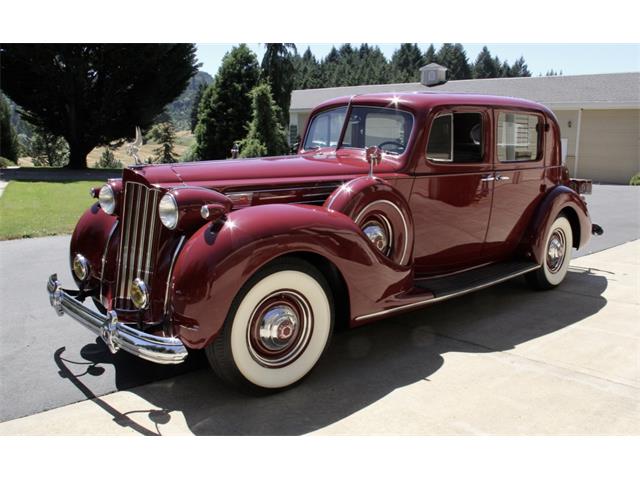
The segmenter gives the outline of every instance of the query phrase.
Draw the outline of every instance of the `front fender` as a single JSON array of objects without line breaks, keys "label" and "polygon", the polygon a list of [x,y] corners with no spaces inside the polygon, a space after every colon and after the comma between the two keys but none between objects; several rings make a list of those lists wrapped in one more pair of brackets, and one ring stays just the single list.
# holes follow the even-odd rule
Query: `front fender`
[{"label": "front fender", "polygon": [[549,191],[538,207],[527,234],[524,247],[532,258],[539,263],[544,262],[545,247],[544,243],[551,225],[561,212],[566,211],[573,229],[578,233],[574,246],[581,249],[591,238],[591,222],[586,204],[575,191],[565,186],[559,185]]},{"label": "front fender", "polygon": [[[80,218],[73,232],[70,243],[70,264],[77,253],[79,253],[87,259],[90,265],[91,275],[91,279],[86,287],[90,288],[98,285],[102,275],[102,257],[104,254],[108,239],[117,221],[116,217],[105,213],[97,202],[88,208]],[[105,277],[110,278],[116,274],[113,272],[104,272]],[[107,262],[113,271],[115,262]],[[79,287],[80,284],[74,275],[74,279]]]},{"label": "front fender", "polygon": [[412,268],[395,265],[375,249],[356,224],[344,214],[316,206],[285,204],[271,204],[246,208],[231,212],[226,221],[203,226],[187,241],[176,262],[172,276],[172,314],[176,333],[190,348],[202,348],[211,342],[221,329],[234,298],[244,283],[261,268],[277,257],[298,252],[312,253],[322,256],[336,267],[345,280],[348,290],[352,318],[377,310],[377,305],[389,296],[411,288]]}]

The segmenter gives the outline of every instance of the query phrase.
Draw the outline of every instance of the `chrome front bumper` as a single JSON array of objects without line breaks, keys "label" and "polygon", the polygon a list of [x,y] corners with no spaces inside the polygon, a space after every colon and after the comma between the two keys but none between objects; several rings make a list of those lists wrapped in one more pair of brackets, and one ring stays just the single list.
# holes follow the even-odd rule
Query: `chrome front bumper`
[{"label": "chrome front bumper", "polygon": [[116,353],[120,349],[147,360],[161,364],[177,364],[183,362],[188,353],[183,343],[177,338],[150,335],[119,322],[115,311],[110,311],[103,315],[88,308],[67,291],[62,288],[56,274],[52,274],[49,279],[47,288],[51,305],[59,316],[66,313],[77,321],[102,338],[112,353]]}]

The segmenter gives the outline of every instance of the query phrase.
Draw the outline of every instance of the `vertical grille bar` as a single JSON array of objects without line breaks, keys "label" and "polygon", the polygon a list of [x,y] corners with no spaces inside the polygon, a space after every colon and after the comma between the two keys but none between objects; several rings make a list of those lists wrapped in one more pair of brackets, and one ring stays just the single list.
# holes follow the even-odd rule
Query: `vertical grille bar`
[{"label": "vertical grille bar", "polygon": [[120,247],[118,257],[118,274],[116,290],[115,308],[133,309],[130,299],[130,286],[134,278],[138,277],[143,279],[148,286],[152,273],[157,240],[159,229],[155,226],[159,221],[157,212],[159,195],[159,190],[147,188],[145,185],[134,182],[129,182],[125,184],[123,209],[121,223],[122,227]]}]

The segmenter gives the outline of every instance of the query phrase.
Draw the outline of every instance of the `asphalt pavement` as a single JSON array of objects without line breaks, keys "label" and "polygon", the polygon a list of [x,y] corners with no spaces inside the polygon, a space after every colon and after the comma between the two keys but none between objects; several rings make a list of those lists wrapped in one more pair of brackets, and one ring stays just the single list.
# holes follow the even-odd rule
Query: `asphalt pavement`
[{"label": "asphalt pavement", "polygon": [[[241,400],[213,377],[201,355],[191,355],[187,363],[179,366],[158,366],[122,352],[111,356],[101,341],[67,316],[57,317],[50,307],[45,287],[49,274],[57,272],[63,285],[72,285],[68,262],[68,236],[0,242],[0,308],[0,422],[21,417],[147,384],[149,389],[175,381],[192,382],[192,388],[202,383],[205,393],[252,404],[254,400]],[[598,311],[598,299],[595,304],[576,305],[576,311],[567,318],[556,318],[551,300],[564,301],[561,293],[553,293],[544,298],[529,291],[520,278],[505,284],[414,313],[336,335],[332,349],[309,383],[287,394],[291,400],[304,403],[300,396],[324,394],[339,397],[341,387],[358,378],[364,379],[354,383],[361,391],[354,392],[349,389],[351,400],[340,399],[340,407],[327,410],[312,401],[317,412],[306,419],[289,419],[277,430],[267,424],[263,432],[304,433],[325,427],[374,402],[394,390],[435,373],[442,364],[442,352],[461,351],[499,351],[508,344],[515,345],[563,328]],[[593,221],[605,228],[605,236],[594,239],[584,253],[602,250],[640,238],[640,188],[612,186],[594,186],[594,194],[588,199]],[[434,325],[443,325],[454,311],[458,322],[482,329],[496,326],[490,319],[499,313],[499,318],[519,317],[520,311],[537,310],[546,320],[539,326],[526,324],[525,332],[512,338],[499,331],[493,333],[488,345],[464,339],[464,332],[427,330]],[[415,366],[413,354],[402,349],[416,341],[415,332],[421,330],[417,322],[426,322],[425,340],[438,345],[425,361]],[[589,277],[597,299],[606,286],[606,279]],[[574,271],[567,280],[567,289],[575,282],[580,285],[585,277]],[[214,399],[195,397],[188,402],[213,402],[221,408],[225,405]],[[233,433],[233,425],[225,423],[220,433]],[[266,401],[272,410],[278,408],[276,399]],[[304,415],[296,407],[295,416]],[[254,425],[250,432],[260,433]],[[499,311],[494,306],[499,297]],[[379,377],[371,372],[383,372]]]}]

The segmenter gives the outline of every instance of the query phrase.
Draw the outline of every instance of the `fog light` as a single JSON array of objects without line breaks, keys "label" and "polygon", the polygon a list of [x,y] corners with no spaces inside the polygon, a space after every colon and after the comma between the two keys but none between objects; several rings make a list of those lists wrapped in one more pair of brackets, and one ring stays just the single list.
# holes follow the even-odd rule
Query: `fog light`
[{"label": "fog light", "polygon": [[74,258],[73,263],[73,270],[75,275],[78,280],[83,281],[87,280],[89,276],[90,270],[89,262],[87,261],[85,257],[78,253]]},{"label": "fog light", "polygon": [[145,282],[138,278],[137,278],[132,282],[131,289],[131,299],[135,307],[139,309],[143,309],[147,307],[149,299],[148,290]]}]

